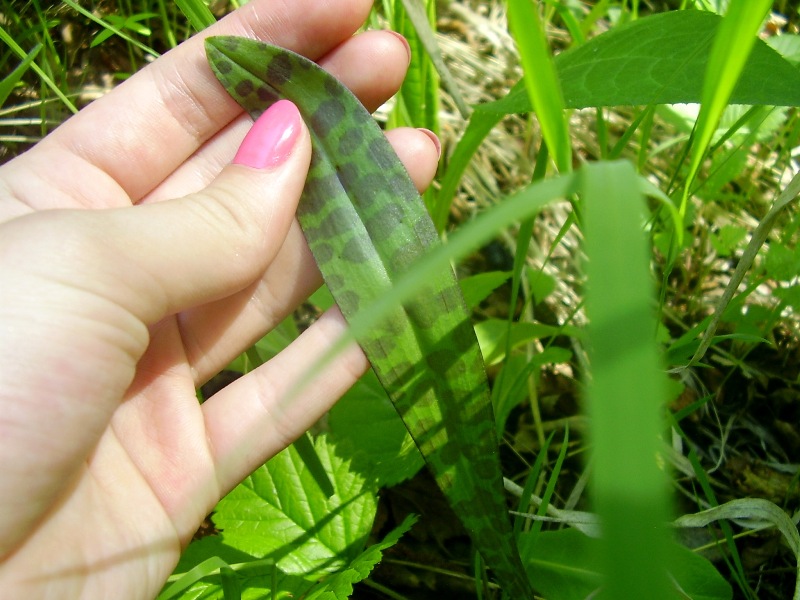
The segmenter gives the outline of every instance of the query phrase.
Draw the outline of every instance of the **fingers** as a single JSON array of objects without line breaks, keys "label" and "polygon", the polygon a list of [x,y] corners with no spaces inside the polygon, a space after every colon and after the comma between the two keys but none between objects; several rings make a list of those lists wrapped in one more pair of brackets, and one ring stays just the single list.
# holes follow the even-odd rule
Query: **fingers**
[{"label": "fingers", "polygon": [[[402,83],[408,64],[407,41],[391,32],[372,31],[358,35],[335,49],[320,60],[321,66],[345,83],[369,110],[373,111],[395,93]],[[238,116],[213,138],[201,147],[184,163],[155,189],[145,197],[144,202],[156,201],[176,197],[204,188],[229,161],[239,142],[251,124],[251,119],[235,104],[234,111]],[[231,101],[226,95],[225,103]]]},{"label": "fingers", "polygon": [[[73,154],[86,164],[83,171],[93,168],[119,185],[119,192],[103,195],[104,206],[123,206],[127,195],[135,202],[142,199],[208,140],[242,112],[217,82],[207,63],[201,38],[216,34],[257,35],[259,39],[285,46],[316,59],[343,43],[363,21],[371,4],[360,0],[278,2],[274,0],[261,0],[252,3],[170,52],[71,119],[41,144],[50,147],[49,164],[59,164],[57,154]],[[382,101],[399,87],[408,59],[405,45],[395,35],[376,33],[347,50],[350,40],[328,61],[344,79],[353,78],[370,104]],[[81,181],[73,169],[49,174],[50,178],[60,176],[72,182]]]},{"label": "fingers", "polygon": [[22,246],[17,251],[25,254],[32,272],[53,273],[72,288],[81,290],[84,294],[121,308],[147,326],[170,314],[232,294],[258,279],[282,245],[307,175],[311,149],[308,131],[294,104],[285,101],[275,105],[258,119],[236,158],[205,191],[180,199],[118,210],[96,211],[43,211],[8,223]]},{"label": "fingers", "polygon": [[[294,222],[287,235],[283,245],[259,281],[231,297],[187,311],[181,316],[182,337],[186,343],[185,352],[197,378],[196,385],[202,384],[286,317],[323,282],[299,226]],[[418,190],[424,190],[435,176],[439,146],[428,134],[415,129],[403,128],[389,131],[387,137],[409,172]]]},{"label": "fingers", "polygon": [[203,408],[209,445],[213,450],[218,482],[224,494],[261,464],[293,441],[323,415],[335,402],[370,366],[358,346],[350,344],[327,366],[320,368],[318,362],[346,330],[346,324],[340,312],[334,308],[325,314],[284,351],[267,363],[228,386],[205,402]]}]

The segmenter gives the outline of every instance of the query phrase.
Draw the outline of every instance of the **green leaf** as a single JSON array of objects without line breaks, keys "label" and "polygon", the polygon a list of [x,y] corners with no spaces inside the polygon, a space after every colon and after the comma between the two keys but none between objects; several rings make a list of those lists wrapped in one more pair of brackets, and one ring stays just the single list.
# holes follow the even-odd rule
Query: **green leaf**
[{"label": "green leaf", "polygon": [[543,271],[539,269],[527,269],[527,278],[534,305],[540,303],[554,291],[556,287],[556,282],[554,278]]},{"label": "green leaf", "polygon": [[[594,595],[603,586],[602,566],[602,543],[598,540],[587,536],[574,529],[566,529],[558,531],[540,533],[536,536],[524,532],[520,537],[520,550],[532,580],[536,582],[538,592],[550,600],[584,600]],[[676,544],[670,546],[670,573],[674,587],[681,590],[684,596],[673,593],[675,598],[688,598],[692,600],[731,600],[732,588],[706,559]]]},{"label": "green leaf", "polygon": [[[800,573],[800,534],[794,522],[782,509],[775,504],[764,499],[754,498],[742,498],[693,514],[683,516],[675,520],[675,525],[679,527],[704,527],[713,522],[724,519],[736,519],[753,529],[760,529],[770,526],[776,527],[795,556],[796,566]],[[796,577],[793,600],[800,600],[800,577]]]},{"label": "green leaf", "polygon": [[376,499],[373,489],[365,485],[364,478],[352,471],[348,463],[337,457],[324,437],[318,437],[315,444],[316,451],[332,480],[335,492],[329,499],[325,496],[295,450],[289,447],[260,468],[219,502],[213,517],[214,524],[223,531],[222,540],[226,545],[255,557],[273,559],[281,571],[311,579],[337,570],[354,558],[361,550],[372,525],[376,509]]},{"label": "green leaf", "polygon": [[[702,11],[684,10],[651,15],[617,27],[592,39],[583,45],[559,54],[555,60],[566,108],[578,108],[609,106],[690,103],[701,103],[704,78],[714,37],[722,21],[718,15]],[[800,105],[800,72],[762,41],[757,39],[729,100],[731,104],[794,106]],[[479,106],[475,112],[523,113],[531,110],[522,81],[504,99]]]},{"label": "green leaf", "polygon": [[496,364],[504,359],[507,347],[512,349],[536,339],[561,335],[570,335],[574,337],[580,337],[581,333],[577,328],[570,326],[561,327],[531,322],[523,322],[511,324],[510,345],[508,345],[508,336],[509,326],[507,321],[498,319],[488,319],[477,324],[475,328],[487,365]]},{"label": "green leaf", "polygon": [[[372,366],[428,464],[438,484],[488,564],[510,593],[529,597],[532,592],[520,566],[507,513],[489,388],[478,345],[451,265],[440,266],[434,276],[424,280],[424,289],[401,305],[394,293],[394,285],[418,259],[440,246],[438,236],[412,180],[379,127],[357,98],[339,81],[310,60],[287,50],[243,38],[211,37],[205,43],[212,69],[231,95],[255,118],[281,97],[293,100],[308,125],[312,139],[312,163],[296,215],[326,282]],[[359,330],[351,324],[367,307],[386,299],[393,301],[388,315],[369,330]]]},{"label": "green leaf", "polygon": [[459,282],[463,292],[467,308],[475,308],[493,292],[507,281],[511,276],[511,272],[499,271],[491,271],[479,273],[463,279]]},{"label": "green leaf", "polygon": [[765,267],[768,276],[779,281],[789,281],[800,275],[800,247],[794,250],[776,241],[772,241],[766,254]]},{"label": "green leaf", "polygon": [[99,32],[91,42],[90,47],[94,48],[114,35],[117,30],[127,30],[142,36],[148,36],[152,33],[150,28],[139,23],[139,21],[159,17],[154,13],[140,13],[138,14],[124,17],[117,15],[109,15],[105,18],[109,24],[114,29],[106,28]]},{"label": "green leaf", "polygon": [[422,457],[382,387],[373,372],[368,372],[329,412],[330,442],[334,444],[338,455],[351,460],[351,468],[360,473],[377,487],[389,487],[414,476],[424,465]]},{"label": "green leaf", "polygon": [[712,234],[710,240],[716,252],[721,256],[729,256],[735,251],[744,240],[747,234],[747,230],[743,227],[731,225],[724,225],[719,231]]},{"label": "green leaf", "polygon": [[386,536],[382,542],[372,545],[351,562],[349,566],[317,585],[307,596],[307,600],[346,600],[353,593],[353,585],[367,578],[372,569],[380,562],[383,552],[397,543],[402,535],[411,529],[417,518],[413,515],[408,515],[401,524]]}]

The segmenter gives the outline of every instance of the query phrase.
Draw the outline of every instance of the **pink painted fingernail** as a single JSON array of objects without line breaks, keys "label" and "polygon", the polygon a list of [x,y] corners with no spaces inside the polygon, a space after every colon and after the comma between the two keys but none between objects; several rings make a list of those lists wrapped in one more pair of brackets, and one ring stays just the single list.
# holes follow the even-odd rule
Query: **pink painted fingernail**
[{"label": "pink painted fingernail", "polygon": [[431,141],[433,143],[437,153],[437,158],[441,158],[442,150],[441,143],[437,135],[432,131],[428,129],[422,128],[418,128],[418,130],[427,135]]},{"label": "pink painted fingernail", "polygon": [[243,141],[234,159],[233,163],[261,169],[268,169],[277,167],[287,160],[291,153],[299,136],[302,126],[302,121],[297,107],[291,102],[287,100],[280,100],[264,112],[255,122]]}]

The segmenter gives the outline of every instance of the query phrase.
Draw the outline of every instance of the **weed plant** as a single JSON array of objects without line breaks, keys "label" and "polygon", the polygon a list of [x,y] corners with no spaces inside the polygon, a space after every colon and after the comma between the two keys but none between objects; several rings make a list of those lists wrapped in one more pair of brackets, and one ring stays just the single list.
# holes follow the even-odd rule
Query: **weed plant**
[{"label": "weed plant", "polygon": [[[447,245],[427,258],[397,292],[398,297],[423,284],[431,266],[456,261],[493,385],[493,399],[520,549],[536,592],[549,600],[580,598],[798,599],[800,398],[798,195],[800,18],[796,2],[752,0],[455,1],[425,4],[421,19],[410,19],[401,0],[377,2],[368,26],[397,28],[410,39],[413,57],[408,81],[395,101],[378,112],[386,126],[410,125],[437,130],[445,148],[438,178],[424,199]],[[305,443],[311,442],[337,493],[324,501],[293,446],[273,459],[221,502],[212,516],[214,535],[197,536],[161,598],[316,597],[405,598],[502,597],[469,548],[421,470],[421,459],[374,378],[367,376],[341,401]],[[69,115],[233,6],[141,0],[87,3],[0,1],[0,161],[28,148]],[[277,353],[298,335],[299,325],[332,302],[322,289],[297,313],[230,366],[229,373],[242,373]],[[301,489],[307,497],[282,497],[282,488]],[[359,327],[380,316],[368,309]]]}]

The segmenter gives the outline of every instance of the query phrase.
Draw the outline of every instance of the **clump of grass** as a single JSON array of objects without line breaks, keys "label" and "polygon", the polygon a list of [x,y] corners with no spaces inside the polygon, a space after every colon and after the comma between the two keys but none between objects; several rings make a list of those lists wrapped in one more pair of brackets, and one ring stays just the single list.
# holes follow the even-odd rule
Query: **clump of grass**
[{"label": "clump of grass", "polygon": [[[800,219],[792,203],[782,210],[729,302],[720,309],[719,326],[707,353],[690,363],[754,232],[798,169],[793,158],[800,138],[796,108],[703,112],[700,129],[693,131],[696,115],[679,106],[590,108],[564,112],[558,108],[533,115],[511,115],[497,121],[453,185],[439,224],[459,243],[456,230],[535,180],[549,180],[555,164],[564,175],[584,163],[623,158],[671,200],[684,219],[677,227],[663,199],[648,198],[646,214],[630,212],[628,225],[608,214],[590,215],[582,202],[596,208],[624,187],[629,197],[638,197],[617,164],[585,172],[592,181],[585,198],[555,190],[541,204],[563,194],[537,213],[525,207],[527,221],[511,218],[484,227],[494,242],[471,255],[461,270],[509,272],[508,284],[487,295],[475,312],[489,332],[495,321],[506,321],[513,334],[489,341],[499,359],[490,365],[497,395],[510,408],[502,413],[509,472],[522,482],[532,476],[528,493],[548,492],[550,507],[562,510],[601,510],[623,530],[634,521],[611,492],[622,483],[636,489],[635,468],[617,479],[614,465],[636,460],[657,489],[666,475],[675,494],[673,510],[678,516],[749,497],[767,499],[792,515],[798,507],[800,341],[798,335],[800,257],[797,242]],[[0,77],[6,77],[39,47],[38,54],[7,96],[0,112],[1,161],[28,147],[72,113],[187,36],[191,29],[172,4],[151,0],[109,3],[90,16],[65,3],[0,3],[4,50],[0,57]],[[441,6],[434,24],[444,59],[469,106],[503,98],[523,71],[505,20],[505,3],[464,1]],[[588,375],[603,359],[603,345],[631,327],[625,322],[589,347],[584,328],[598,313],[586,296],[592,277],[610,281],[614,281],[604,308],[614,308],[615,289],[642,293],[627,316],[651,312],[658,320],[634,327],[654,341],[646,353],[658,350],[663,373],[670,373],[664,390],[645,393],[649,409],[633,401],[583,407],[584,384],[605,389],[609,399],[646,370],[619,359],[593,378]],[[775,529],[751,531],[725,521],[707,525],[701,549],[743,598],[790,598],[797,578],[794,562]],[[550,53],[557,53],[621,25],[666,9],[714,7],[714,2],[633,2],[611,0],[594,3],[542,3],[539,15]],[[637,266],[635,285],[618,264],[608,275],[593,275],[585,255],[600,264],[615,237],[615,226],[644,233],[652,261]],[[442,137],[444,150],[440,182],[446,179],[467,124],[447,90],[431,90],[433,75],[421,89],[439,110],[427,115]],[[761,35],[789,43],[798,19],[789,2],[778,1],[772,7],[787,19],[774,18]],[[648,500],[659,510],[638,517],[667,521],[670,509],[664,493]],[[630,553],[629,568],[641,543],[621,538],[616,547]],[[627,438],[617,432],[648,420],[651,427]],[[715,104],[715,85],[710,83],[706,107]],[[655,536],[652,547],[663,549],[663,538]],[[531,93],[548,99],[547,88]],[[594,504],[586,487],[599,496]],[[669,399],[656,404],[659,392]],[[630,408],[645,411],[635,418]]]}]

